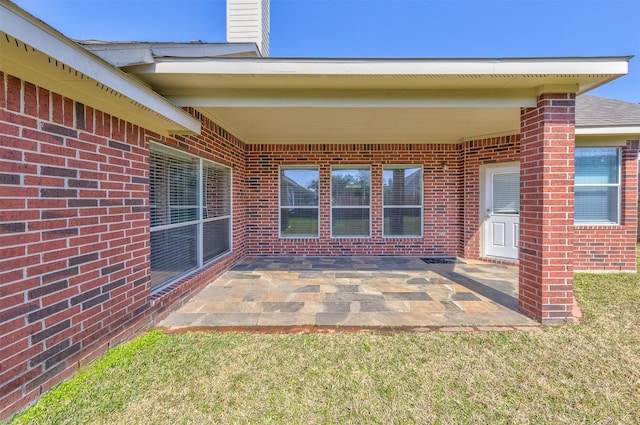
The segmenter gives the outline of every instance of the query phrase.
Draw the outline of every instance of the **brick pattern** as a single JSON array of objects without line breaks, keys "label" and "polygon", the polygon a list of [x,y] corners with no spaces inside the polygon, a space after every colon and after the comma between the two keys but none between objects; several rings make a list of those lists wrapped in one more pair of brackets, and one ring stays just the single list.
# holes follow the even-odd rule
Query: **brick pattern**
[{"label": "brick pattern", "polygon": [[[0,72],[0,247],[0,341],[0,419],[5,417],[36,399],[56,383],[69,376],[81,365],[100,355],[110,346],[131,336],[224,271],[245,254],[244,231],[246,227],[244,209],[244,144],[194,111],[189,111],[204,122],[201,136],[164,138],[120,119]],[[148,144],[150,138],[233,167],[234,183],[234,253],[182,281],[172,292],[150,299],[149,263]]]},{"label": "brick pattern", "polygon": [[[462,197],[462,181],[461,146],[456,144],[359,144],[259,145],[247,145],[247,194],[246,211],[249,218],[247,233],[247,254],[254,255],[409,255],[415,256],[444,255],[454,256],[459,254],[461,233]],[[424,208],[424,233],[422,238],[382,238],[382,168],[383,164],[411,164],[423,166]],[[280,165],[318,165],[320,172],[320,238],[279,238],[278,199],[279,169]],[[371,238],[332,238],[330,234],[331,206],[330,201],[331,165],[371,165]],[[447,162],[449,168],[443,171],[442,162]]]},{"label": "brick pattern", "polygon": [[148,210],[148,154],[140,128],[9,75],[0,74],[3,89],[0,99],[0,245],[3,249],[0,264],[0,337],[3,341],[0,356],[0,403],[3,414],[33,400],[81,364],[105,351],[110,344],[120,340],[143,326],[148,304],[149,215]]},{"label": "brick pattern", "polygon": [[573,188],[575,139],[574,134],[575,101],[574,95],[556,94],[539,95],[537,107],[523,108],[521,112],[521,165],[520,169],[521,189],[519,277],[519,307],[521,311],[539,319],[544,323],[551,323],[572,320],[574,303],[573,288],[573,242],[574,218],[573,209],[574,201]]},{"label": "brick pattern", "polygon": [[638,178],[637,169],[639,140],[628,140],[626,147],[622,150],[621,195],[621,219],[619,225],[608,225],[594,226],[576,225],[574,233],[574,270],[579,271],[621,271],[636,272],[636,245],[637,235]]}]

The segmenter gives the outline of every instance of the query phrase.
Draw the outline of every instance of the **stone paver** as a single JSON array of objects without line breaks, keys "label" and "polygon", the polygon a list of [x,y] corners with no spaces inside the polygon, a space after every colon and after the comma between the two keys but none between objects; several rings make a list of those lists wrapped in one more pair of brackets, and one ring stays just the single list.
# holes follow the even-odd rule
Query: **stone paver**
[{"label": "stone paver", "polygon": [[518,272],[516,267],[466,260],[457,260],[448,264],[429,264],[416,257],[248,257],[206,287],[178,310],[170,315],[158,325],[165,328],[206,327],[294,326],[299,325],[326,326],[375,326],[413,327],[417,329],[439,328],[446,331],[476,329],[499,330],[529,328],[538,324],[517,312],[517,290]]}]

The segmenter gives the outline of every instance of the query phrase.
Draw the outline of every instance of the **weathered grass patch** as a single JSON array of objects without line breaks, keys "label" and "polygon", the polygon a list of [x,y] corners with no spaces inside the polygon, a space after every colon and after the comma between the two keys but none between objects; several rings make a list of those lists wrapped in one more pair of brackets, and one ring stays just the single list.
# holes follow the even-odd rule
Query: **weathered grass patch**
[{"label": "weathered grass patch", "polygon": [[397,334],[349,333],[296,335],[286,334],[190,333],[171,336],[154,331],[135,341],[115,348],[71,379],[48,393],[37,405],[13,419],[12,424],[91,424],[313,423],[593,423],[627,424],[640,423],[640,291],[637,275],[623,274],[600,275],[576,274],[576,292],[586,315],[582,324],[546,328],[543,333],[457,333]]}]

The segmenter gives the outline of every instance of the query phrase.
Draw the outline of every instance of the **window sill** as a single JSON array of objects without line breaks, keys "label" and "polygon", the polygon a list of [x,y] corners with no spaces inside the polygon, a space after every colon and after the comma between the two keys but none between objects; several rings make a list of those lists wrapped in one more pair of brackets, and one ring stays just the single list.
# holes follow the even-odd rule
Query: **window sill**
[{"label": "window sill", "polygon": [[615,227],[621,227],[621,223],[575,223],[574,225],[574,229],[585,229],[596,230],[601,228],[604,229],[609,229]]}]

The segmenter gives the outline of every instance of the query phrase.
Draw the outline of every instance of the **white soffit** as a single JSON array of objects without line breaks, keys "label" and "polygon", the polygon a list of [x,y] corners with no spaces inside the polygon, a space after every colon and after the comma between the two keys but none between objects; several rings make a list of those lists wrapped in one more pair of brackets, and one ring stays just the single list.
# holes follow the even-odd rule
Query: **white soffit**
[{"label": "white soffit", "polygon": [[191,133],[200,131],[200,122],[175,106],[143,84],[91,54],[66,37],[11,3],[0,0],[0,70],[66,96],[100,110],[162,134],[177,133]]},{"label": "white soffit", "polygon": [[581,93],[603,84],[627,73],[629,57],[603,57],[597,58],[481,59],[276,59],[272,58],[202,59],[181,60],[177,58],[157,58],[156,63],[129,67],[126,71],[137,76],[164,94],[175,94],[176,89],[211,89],[215,88],[272,89],[284,88],[289,89],[438,89],[524,89],[537,90],[540,86],[566,87],[566,91]]},{"label": "white soffit", "polygon": [[350,108],[283,108],[279,107],[265,108],[227,108],[198,108],[206,115],[215,120],[222,126],[248,143],[447,143],[457,143],[469,136],[486,136],[500,134],[514,134],[519,132],[519,108]]}]

